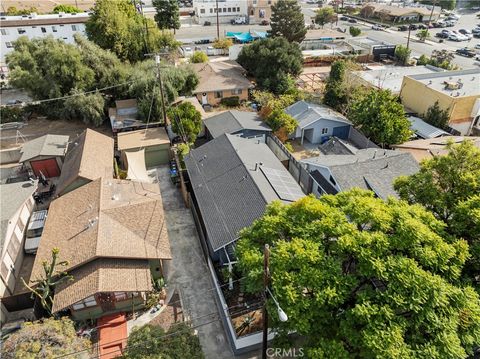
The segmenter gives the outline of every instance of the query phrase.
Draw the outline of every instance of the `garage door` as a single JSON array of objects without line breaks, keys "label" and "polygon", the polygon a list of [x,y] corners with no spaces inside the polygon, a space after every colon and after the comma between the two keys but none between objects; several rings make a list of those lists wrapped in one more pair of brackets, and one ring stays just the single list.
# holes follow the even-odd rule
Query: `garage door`
[{"label": "garage door", "polygon": [[338,138],[347,140],[348,138],[350,126],[342,126],[340,127],[335,127],[333,130],[333,136],[335,136]]},{"label": "garage door", "polygon": [[58,167],[58,165],[55,159],[51,159],[47,159],[35,161],[30,161],[34,174],[39,177],[41,171],[45,177],[49,178],[50,177],[57,177],[60,175],[60,171]]},{"label": "garage door", "polygon": [[156,167],[164,164],[168,164],[169,162],[169,150],[170,149],[166,148],[150,147],[152,148],[147,148],[145,152],[145,158],[146,166],[147,168]]}]

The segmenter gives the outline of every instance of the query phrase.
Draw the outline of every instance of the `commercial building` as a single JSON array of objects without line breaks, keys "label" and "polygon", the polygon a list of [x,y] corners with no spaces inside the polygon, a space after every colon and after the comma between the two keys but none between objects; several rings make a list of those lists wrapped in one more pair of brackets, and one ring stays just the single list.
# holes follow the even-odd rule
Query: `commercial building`
[{"label": "commercial building", "polygon": [[400,95],[402,102],[407,109],[420,115],[424,114],[437,100],[439,105],[443,110],[447,110],[449,114],[449,126],[463,135],[467,135],[471,133],[473,128],[479,126],[480,118],[480,69],[467,69],[469,70],[449,71],[406,76],[403,79]]},{"label": "commercial building", "polygon": [[249,23],[254,24],[262,23],[264,21],[269,22],[272,14],[271,6],[275,4],[278,0],[248,0],[248,5]]},{"label": "commercial building", "polygon": [[421,22],[436,21],[440,17],[441,11],[440,7],[429,8],[420,6],[416,7],[410,6],[400,6],[400,4],[397,6],[370,2],[363,6],[361,12],[364,16],[368,14],[368,17],[372,17],[395,23],[410,22]]},{"label": "commercial building", "polygon": [[5,65],[5,56],[13,50],[13,44],[20,36],[25,36],[31,39],[41,37],[45,37],[50,35],[57,39],[62,39],[68,43],[73,43],[75,34],[85,34],[85,23],[89,17],[88,13],[68,14],[62,13],[56,14],[40,15],[33,13],[29,15],[15,16],[2,16],[0,24],[1,42],[0,63]]},{"label": "commercial building", "polygon": [[[223,24],[228,23],[237,18],[243,18],[245,22],[248,22],[248,5],[246,0],[218,0],[218,21]],[[215,24],[217,21],[217,4],[216,0],[194,0],[193,4],[194,14],[195,12],[194,18],[197,23],[202,24],[208,23]]]}]

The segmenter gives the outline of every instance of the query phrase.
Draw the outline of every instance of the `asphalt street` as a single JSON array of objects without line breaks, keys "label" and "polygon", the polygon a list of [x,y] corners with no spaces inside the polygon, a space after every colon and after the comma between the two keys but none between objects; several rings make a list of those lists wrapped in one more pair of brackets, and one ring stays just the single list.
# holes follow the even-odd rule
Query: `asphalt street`
[{"label": "asphalt street", "polygon": [[[412,31],[409,45],[412,50],[412,56],[419,56],[423,54],[430,56],[433,50],[447,49],[454,52],[456,50],[463,47],[473,47],[480,42],[480,39],[474,37],[471,41],[457,42],[446,40],[442,43],[438,43],[438,39],[433,36],[442,29],[435,28],[430,30],[432,37],[424,43],[417,40],[415,36],[417,31]],[[216,25],[204,26],[187,21],[183,21],[182,27],[176,33],[175,37],[180,41],[186,44],[201,40],[208,40],[213,41],[217,36],[217,32]],[[379,41],[382,41],[393,44],[407,44],[408,31],[397,31],[396,27],[383,31],[372,30],[370,24],[357,23],[352,25],[362,28],[363,36],[367,36]],[[220,36],[223,37],[227,31],[245,32],[250,30],[267,31],[270,26],[252,25],[242,25],[220,24]],[[470,30],[480,23],[480,19],[476,18],[476,13],[467,13],[462,15],[455,27],[447,28],[451,30],[466,29]],[[460,68],[471,68],[478,67],[480,63],[471,58],[456,55],[454,61]],[[339,21],[337,26],[343,29],[347,28],[353,24],[343,21]]]}]

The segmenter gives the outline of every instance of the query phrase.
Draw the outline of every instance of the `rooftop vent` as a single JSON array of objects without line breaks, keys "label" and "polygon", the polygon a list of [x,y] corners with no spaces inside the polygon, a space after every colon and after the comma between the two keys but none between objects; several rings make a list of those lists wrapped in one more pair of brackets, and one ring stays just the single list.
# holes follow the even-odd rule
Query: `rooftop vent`
[{"label": "rooftop vent", "polygon": [[445,85],[445,89],[451,90],[455,90],[459,88],[460,88],[460,84],[457,82],[449,82],[445,81],[444,83]]}]

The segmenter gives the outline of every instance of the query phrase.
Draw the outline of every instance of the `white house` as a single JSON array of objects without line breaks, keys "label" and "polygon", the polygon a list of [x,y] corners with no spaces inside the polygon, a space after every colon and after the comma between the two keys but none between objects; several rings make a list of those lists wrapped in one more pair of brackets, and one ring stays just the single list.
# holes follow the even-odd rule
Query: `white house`
[{"label": "white house", "polygon": [[68,43],[74,43],[73,35],[77,33],[85,34],[85,23],[89,17],[88,13],[69,14],[61,13],[57,14],[39,15],[33,13],[29,15],[17,16],[2,16],[0,21],[1,43],[1,48],[0,63],[5,65],[5,56],[13,50],[13,43],[21,36],[26,36],[30,39],[40,37],[44,37],[51,35],[58,39],[62,39]]},{"label": "white house", "polygon": [[[248,4],[246,0],[218,0],[218,11],[219,23],[229,23],[236,18],[243,20],[248,21]],[[217,5],[216,0],[194,0],[193,5],[195,16],[195,21],[200,24],[204,24],[209,21],[212,25],[217,23]]]}]

